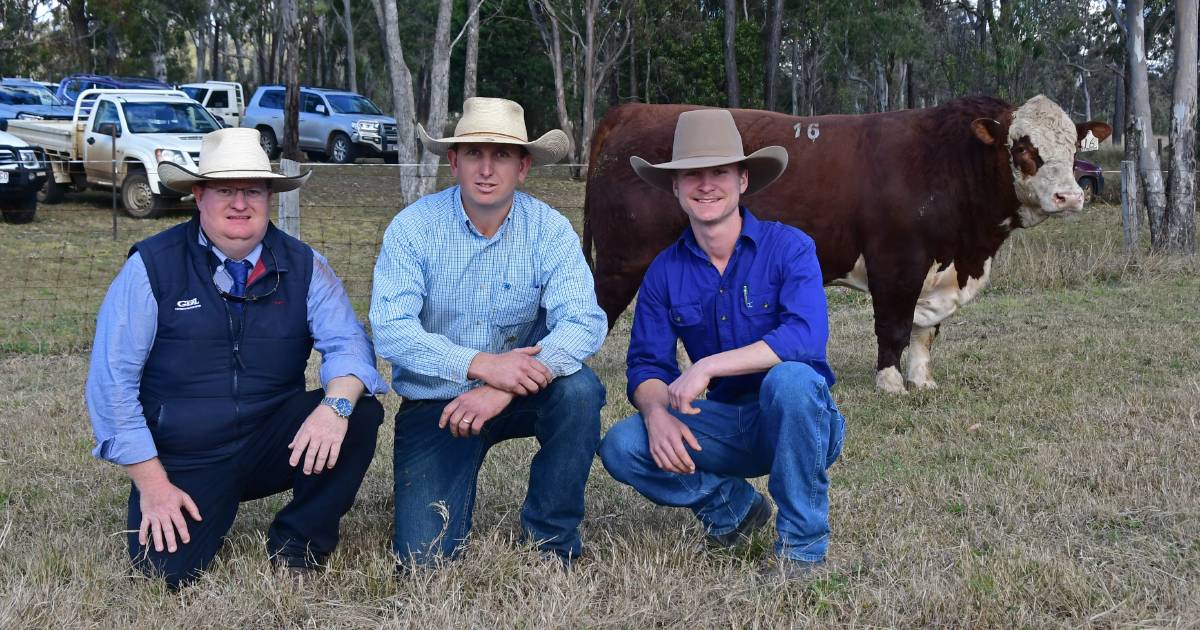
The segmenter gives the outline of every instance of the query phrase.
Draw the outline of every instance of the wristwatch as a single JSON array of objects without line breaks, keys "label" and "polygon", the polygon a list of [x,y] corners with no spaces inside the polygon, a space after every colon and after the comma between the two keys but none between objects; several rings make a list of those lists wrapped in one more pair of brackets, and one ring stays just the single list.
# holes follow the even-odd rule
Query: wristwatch
[{"label": "wristwatch", "polygon": [[347,398],[333,397],[324,397],[320,404],[330,407],[340,417],[347,420],[353,411],[353,405]]}]

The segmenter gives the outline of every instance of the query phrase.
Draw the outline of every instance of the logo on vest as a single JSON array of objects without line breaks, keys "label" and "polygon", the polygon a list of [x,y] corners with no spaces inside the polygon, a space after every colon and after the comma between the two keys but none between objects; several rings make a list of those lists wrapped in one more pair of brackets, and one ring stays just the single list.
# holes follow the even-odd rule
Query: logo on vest
[{"label": "logo on vest", "polygon": [[200,308],[201,306],[198,298],[194,298],[190,299],[177,301],[175,309],[177,311],[185,311]]}]

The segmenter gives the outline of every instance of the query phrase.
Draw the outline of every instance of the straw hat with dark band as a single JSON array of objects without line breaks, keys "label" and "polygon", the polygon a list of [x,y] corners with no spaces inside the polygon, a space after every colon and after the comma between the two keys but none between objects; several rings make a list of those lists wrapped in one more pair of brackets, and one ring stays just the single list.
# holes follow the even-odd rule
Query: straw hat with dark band
[{"label": "straw hat with dark band", "polygon": [[748,172],[748,187],[744,194],[751,194],[765,187],[779,177],[787,167],[788,153],[782,146],[767,146],[745,156],[740,134],[730,112],[722,109],[703,109],[684,112],[678,118],[672,148],[672,161],[653,165],[636,155],[630,158],[631,166],[640,178],[658,188],[673,192],[673,174],[680,170],[700,169],[739,163],[743,163]]},{"label": "straw hat with dark band", "polygon": [[563,158],[569,150],[570,142],[565,132],[556,129],[546,133],[534,141],[528,141],[522,106],[511,100],[497,98],[475,97],[466,100],[463,105],[463,113],[452,137],[432,139],[418,123],[418,134],[425,148],[442,157],[457,143],[496,143],[522,146],[529,152],[534,166],[552,164]]},{"label": "straw hat with dark band", "polygon": [[263,180],[273,192],[285,192],[299,188],[311,176],[311,171],[297,176],[287,176],[273,172],[267,155],[262,149],[258,130],[250,128],[225,128],[206,134],[203,138],[199,157],[198,172],[193,172],[173,162],[158,162],[158,173],[161,183],[172,190],[182,193],[191,193],[192,184],[222,180]]}]

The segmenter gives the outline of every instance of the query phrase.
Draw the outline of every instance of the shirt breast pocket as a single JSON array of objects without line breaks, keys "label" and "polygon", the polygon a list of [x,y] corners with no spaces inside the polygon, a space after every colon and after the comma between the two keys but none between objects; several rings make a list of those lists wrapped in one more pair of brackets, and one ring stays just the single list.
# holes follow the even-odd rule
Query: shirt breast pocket
[{"label": "shirt breast pocket", "polygon": [[778,326],[780,309],[777,291],[764,291],[745,296],[740,302],[739,308],[745,319],[747,331],[751,338],[749,342],[756,341]]},{"label": "shirt breast pocket", "polygon": [[499,283],[494,290],[492,321],[495,325],[501,328],[515,327],[529,324],[536,320],[540,307],[541,287],[527,286],[521,286],[505,283]]}]

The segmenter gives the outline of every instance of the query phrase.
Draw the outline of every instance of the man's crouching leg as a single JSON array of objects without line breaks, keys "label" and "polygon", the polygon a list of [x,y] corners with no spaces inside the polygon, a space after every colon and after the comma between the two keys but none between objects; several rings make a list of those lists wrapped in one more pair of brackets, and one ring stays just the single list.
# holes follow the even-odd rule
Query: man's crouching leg
[{"label": "man's crouching leg", "polygon": [[319,390],[300,396],[306,401],[298,406],[299,418],[278,418],[291,421],[292,427],[285,433],[263,478],[283,476],[278,486],[251,492],[247,499],[273,494],[289,487],[293,488],[293,498],[277,515],[268,532],[268,554],[276,563],[292,567],[310,568],[321,565],[338,544],[340,519],[350,510],[375,452],[378,429],[383,419],[383,406],[373,397],[361,397],[348,421],[348,426],[335,467],[306,475],[303,470],[303,461],[294,468],[289,467],[287,460],[291,453],[286,447],[307,416],[316,406],[325,394]]},{"label": "man's crouching leg", "polygon": [[766,449],[774,449],[768,488],[778,507],[776,552],[781,559],[812,563],[824,561],[829,539],[828,494],[829,481],[826,470],[839,456],[846,424],[831,396],[824,378],[805,363],[785,362],[777,365],[769,371],[760,388],[761,440]]},{"label": "man's crouching leg", "polygon": [[[600,441],[600,411],[605,403],[605,388],[590,368],[585,365],[575,373],[555,379],[546,389],[528,399],[528,409],[533,412],[533,434],[541,445],[531,464],[527,496],[521,514],[521,520],[525,536],[538,544],[543,551],[553,552],[567,564],[582,553],[582,543],[578,528],[585,511],[584,492],[594,457]],[[519,430],[521,412],[517,411],[508,422],[514,422],[512,429]]]}]

